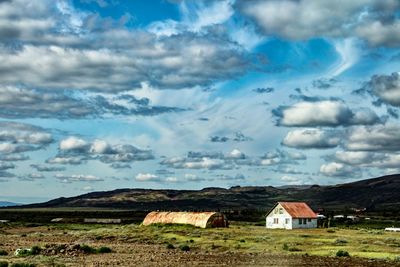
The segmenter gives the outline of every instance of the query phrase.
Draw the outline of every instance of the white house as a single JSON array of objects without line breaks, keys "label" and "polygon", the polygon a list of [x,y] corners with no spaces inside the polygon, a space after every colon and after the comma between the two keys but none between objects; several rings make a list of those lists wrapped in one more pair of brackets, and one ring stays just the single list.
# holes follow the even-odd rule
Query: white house
[{"label": "white house", "polygon": [[266,220],[266,227],[273,229],[286,229],[309,228],[317,228],[317,215],[313,211],[306,203],[302,202],[278,202],[267,215]]}]

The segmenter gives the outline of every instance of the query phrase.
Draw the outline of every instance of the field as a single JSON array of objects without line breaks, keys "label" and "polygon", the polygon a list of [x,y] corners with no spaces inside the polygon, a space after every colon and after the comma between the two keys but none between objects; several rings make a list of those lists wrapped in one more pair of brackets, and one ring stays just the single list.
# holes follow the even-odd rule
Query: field
[{"label": "field", "polygon": [[[400,233],[387,233],[380,230],[332,228],[326,229],[296,230],[269,230],[251,223],[235,222],[227,229],[201,229],[187,226],[167,225],[142,226],[138,224],[111,225],[67,224],[0,224],[0,254],[7,254],[0,257],[0,262],[5,261],[11,265],[15,263],[29,263],[38,266],[185,266],[191,265],[216,266],[341,266],[400,266]],[[29,248],[37,246],[32,253],[22,256],[15,256],[14,251],[19,248]],[[340,250],[350,253],[350,257],[339,257],[335,255]]]}]

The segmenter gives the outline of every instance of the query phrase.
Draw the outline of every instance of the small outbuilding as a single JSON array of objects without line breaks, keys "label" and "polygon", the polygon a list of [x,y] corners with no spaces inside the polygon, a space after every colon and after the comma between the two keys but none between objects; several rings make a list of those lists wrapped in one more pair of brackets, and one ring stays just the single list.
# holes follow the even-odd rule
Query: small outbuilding
[{"label": "small outbuilding", "polygon": [[145,226],[153,224],[182,224],[191,225],[202,228],[228,227],[228,222],[225,215],[221,213],[217,212],[150,212],[145,218],[143,222]]},{"label": "small outbuilding", "polygon": [[306,203],[302,202],[279,202],[275,204],[275,205],[267,215],[266,218],[266,228],[277,229],[288,229],[311,228],[317,228],[317,215]]}]

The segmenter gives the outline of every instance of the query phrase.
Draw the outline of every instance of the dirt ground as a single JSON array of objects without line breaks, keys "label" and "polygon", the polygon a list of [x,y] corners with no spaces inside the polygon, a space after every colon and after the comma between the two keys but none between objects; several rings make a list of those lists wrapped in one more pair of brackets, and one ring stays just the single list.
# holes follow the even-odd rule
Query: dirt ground
[{"label": "dirt ground", "polygon": [[[0,256],[0,261],[7,261],[11,264],[16,262],[33,263],[37,266],[143,266],[361,266],[400,266],[400,265],[393,261],[373,260],[354,257],[345,258],[341,257],[333,257],[311,256],[304,254],[289,255],[266,252],[253,253],[246,251],[224,251],[216,250],[210,251],[194,248],[189,251],[182,251],[178,248],[169,248],[164,244],[159,244],[149,241],[140,241],[136,239],[127,238],[123,236],[99,237],[95,235],[84,234],[80,231],[68,231],[41,226],[37,227],[24,227],[6,227],[0,228],[0,249],[8,252],[8,256]],[[33,246],[41,246],[42,250],[39,255],[23,257],[14,256],[15,250],[19,248],[29,248]],[[106,246],[112,249],[111,253],[102,254],[96,253],[87,253],[79,249],[80,244],[85,244],[95,248]]]}]

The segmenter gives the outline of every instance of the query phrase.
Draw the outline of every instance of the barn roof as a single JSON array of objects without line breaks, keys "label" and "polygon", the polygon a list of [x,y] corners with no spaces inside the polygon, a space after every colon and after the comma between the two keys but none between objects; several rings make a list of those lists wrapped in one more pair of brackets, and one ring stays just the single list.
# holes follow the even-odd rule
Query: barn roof
[{"label": "barn roof", "polygon": [[278,202],[275,206],[274,208],[279,204],[287,211],[292,218],[317,218],[317,214],[304,202]]},{"label": "barn roof", "polygon": [[219,220],[222,220],[221,224],[226,224],[226,220],[223,214],[216,212],[150,212],[145,218],[142,225],[148,225],[156,223],[171,224],[188,224],[203,228],[207,228],[207,227],[211,226],[209,221],[211,218],[215,218]]}]

